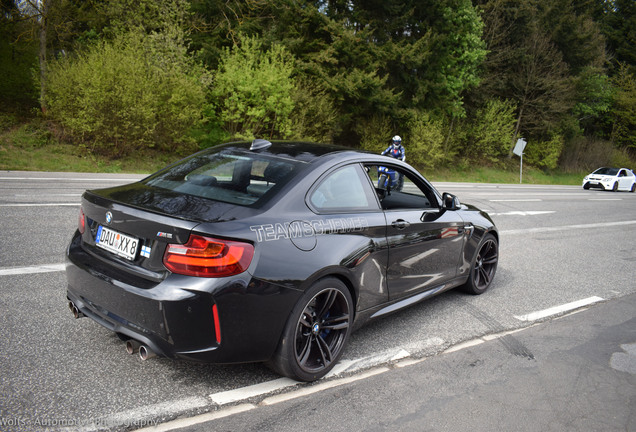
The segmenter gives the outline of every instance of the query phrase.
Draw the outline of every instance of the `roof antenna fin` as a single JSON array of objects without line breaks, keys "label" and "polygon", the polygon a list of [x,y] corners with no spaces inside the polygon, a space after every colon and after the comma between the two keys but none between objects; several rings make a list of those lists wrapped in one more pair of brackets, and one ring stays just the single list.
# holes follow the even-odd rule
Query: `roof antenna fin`
[{"label": "roof antenna fin", "polygon": [[251,144],[250,150],[252,151],[256,151],[261,150],[268,148],[272,145],[272,143],[266,140],[262,139],[254,139]]}]

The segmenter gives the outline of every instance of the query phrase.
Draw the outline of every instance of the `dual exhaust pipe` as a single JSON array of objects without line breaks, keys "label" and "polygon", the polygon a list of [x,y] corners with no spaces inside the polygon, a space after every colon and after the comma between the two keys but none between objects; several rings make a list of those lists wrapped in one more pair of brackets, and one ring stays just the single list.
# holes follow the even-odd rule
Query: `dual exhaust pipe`
[{"label": "dual exhaust pipe", "polygon": [[[125,345],[127,353],[131,355],[138,352],[139,358],[144,361],[153,357],[157,355],[154,351],[147,346],[140,343],[140,342],[133,339],[127,340]],[[78,308],[73,301],[69,301],[68,306],[73,315],[74,319],[78,319],[85,316]]]},{"label": "dual exhaust pipe", "polygon": [[75,302],[69,301],[68,306],[73,315],[74,319],[78,319],[85,316],[74,303]]},{"label": "dual exhaust pipe", "polygon": [[156,353],[146,346],[135,340],[131,339],[126,341],[125,348],[126,346],[126,352],[131,355],[138,352],[139,358],[144,361],[151,358],[156,356]]}]

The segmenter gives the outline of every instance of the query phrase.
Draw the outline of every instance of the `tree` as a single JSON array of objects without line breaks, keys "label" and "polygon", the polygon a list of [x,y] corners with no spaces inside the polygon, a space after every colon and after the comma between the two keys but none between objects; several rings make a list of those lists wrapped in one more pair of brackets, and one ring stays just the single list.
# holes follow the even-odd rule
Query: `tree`
[{"label": "tree", "polygon": [[32,30],[31,21],[23,15],[15,1],[3,0],[0,4],[0,78],[0,100],[3,107],[13,110],[26,111],[37,105],[37,92],[30,71],[37,69],[37,56],[38,50],[37,43],[31,38],[24,35],[30,35]]},{"label": "tree", "polygon": [[541,13],[542,27],[549,32],[551,39],[563,57],[563,61],[567,64],[571,75],[577,76],[587,68],[603,69],[607,63],[606,44],[606,39],[602,34],[601,25],[594,20],[592,11],[580,4],[585,2],[573,2],[569,0],[553,0],[541,4],[541,9],[545,8]]},{"label": "tree", "polygon": [[327,16],[343,24],[347,29],[352,29],[369,52],[373,66],[377,68],[379,76],[387,77],[385,86],[399,96],[400,108],[438,109],[449,114],[463,115],[462,98],[464,92],[478,83],[478,68],[486,54],[482,37],[483,23],[477,11],[468,0],[441,1],[437,0],[413,0],[400,2],[371,1],[330,2],[326,10]]},{"label": "tree", "polygon": [[513,101],[517,107],[515,132],[510,143],[510,155],[519,134],[523,134],[526,139],[533,138],[540,142],[545,142],[558,132],[563,119],[569,114],[574,104],[574,89],[568,66],[546,27],[544,17],[540,13],[548,4],[543,0],[524,1],[510,0],[489,0],[483,4],[486,27],[486,41],[490,52],[486,58],[483,84],[479,90],[483,97],[505,99]]},{"label": "tree", "polygon": [[627,66],[622,66],[614,80],[617,89],[613,111],[615,118],[612,134],[613,141],[619,146],[627,148],[632,151],[636,151],[636,76],[632,74]]},{"label": "tree", "polygon": [[23,14],[33,20],[37,29],[37,38],[39,42],[38,56],[39,66],[40,108],[44,113],[46,110],[46,102],[45,104],[47,84],[46,78],[47,62],[47,33],[49,17],[49,12],[50,0],[21,0],[20,7]]},{"label": "tree", "polygon": [[602,120],[609,112],[612,107],[614,97],[615,89],[610,79],[601,69],[592,67],[586,67],[576,78],[576,103],[573,109],[573,113],[578,123],[586,133],[595,132],[602,136],[599,124]]},{"label": "tree", "polygon": [[41,109],[44,113],[47,109],[46,102],[46,96],[48,84],[47,69],[48,60],[51,56],[64,55],[68,54],[80,32],[87,29],[84,17],[92,6],[89,2],[83,2],[79,0],[19,0],[16,4],[23,18],[29,21],[31,25],[30,31],[20,38],[37,40],[39,72],[38,83],[40,93],[39,100]]},{"label": "tree", "polygon": [[634,48],[636,45],[636,2],[633,0],[598,0],[602,5],[602,10],[598,17],[608,41],[608,45],[612,56],[612,64],[614,72],[619,72],[620,68],[628,67],[631,73],[635,73],[636,65],[636,51]]},{"label": "tree", "polygon": [[294,75],[324,90],[338,112],[339,124],[335,141],[355,145],[360,138],[357,125],[364,119],[377,115],[390,117],[395,125],[406,125],[412,108],[437,110],[454,115],[463,113],[462,101],[464,92],[478,81],[478,66],[485,54],[481,37],[482,23],[470,0],[436,0],[396,2],[331,0],[327,1],[293,0],[246,0],[242,1],[196,0],[194,10],[202,31],[194,35],[193,40],[210,66],[216,65],[217,47],[233,43],[238,33],[261,36],[266,48],[280,43],[296,58]]}]

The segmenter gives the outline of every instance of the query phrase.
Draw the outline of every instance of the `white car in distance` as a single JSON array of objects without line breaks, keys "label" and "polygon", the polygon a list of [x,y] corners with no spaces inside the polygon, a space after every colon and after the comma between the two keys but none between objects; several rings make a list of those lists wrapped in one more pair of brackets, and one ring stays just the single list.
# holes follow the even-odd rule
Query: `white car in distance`
[{"label": "white car in distance", "polygon": [[624,168],[611,168],[603,167],[596,170],[584,178],[582,185],[584,189],[597,188],[605,190],[618,191],[627,191],[634,192],[636,189],[636,176],[630,169]]}]

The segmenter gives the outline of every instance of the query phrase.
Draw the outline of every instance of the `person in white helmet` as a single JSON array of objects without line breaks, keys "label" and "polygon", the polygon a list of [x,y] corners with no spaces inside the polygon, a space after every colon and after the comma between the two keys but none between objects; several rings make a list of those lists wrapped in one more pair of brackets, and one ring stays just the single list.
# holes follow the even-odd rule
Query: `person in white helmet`
[{"label": "person in white helmet", "polygon": [[[378,187],[392,189],[400,191],[402,189],[404,181],[402,174],[396,172],[395,170],[388,167],[381,166],[379,169],[380,178],[378,183]],[[392,144],[380,154],[387,156],[403,161],[405,161],[405,149],[402,145],[402,140],[399,135],[395,135],[392,139]]]},{"label": "person in white helmet", "polygon": [[402,140],[399,135],[395,135],[392,139],[392,144],[385,150],[380,154],[393,157],[400,160],[405,161],[405,149],[402,144]]}]

